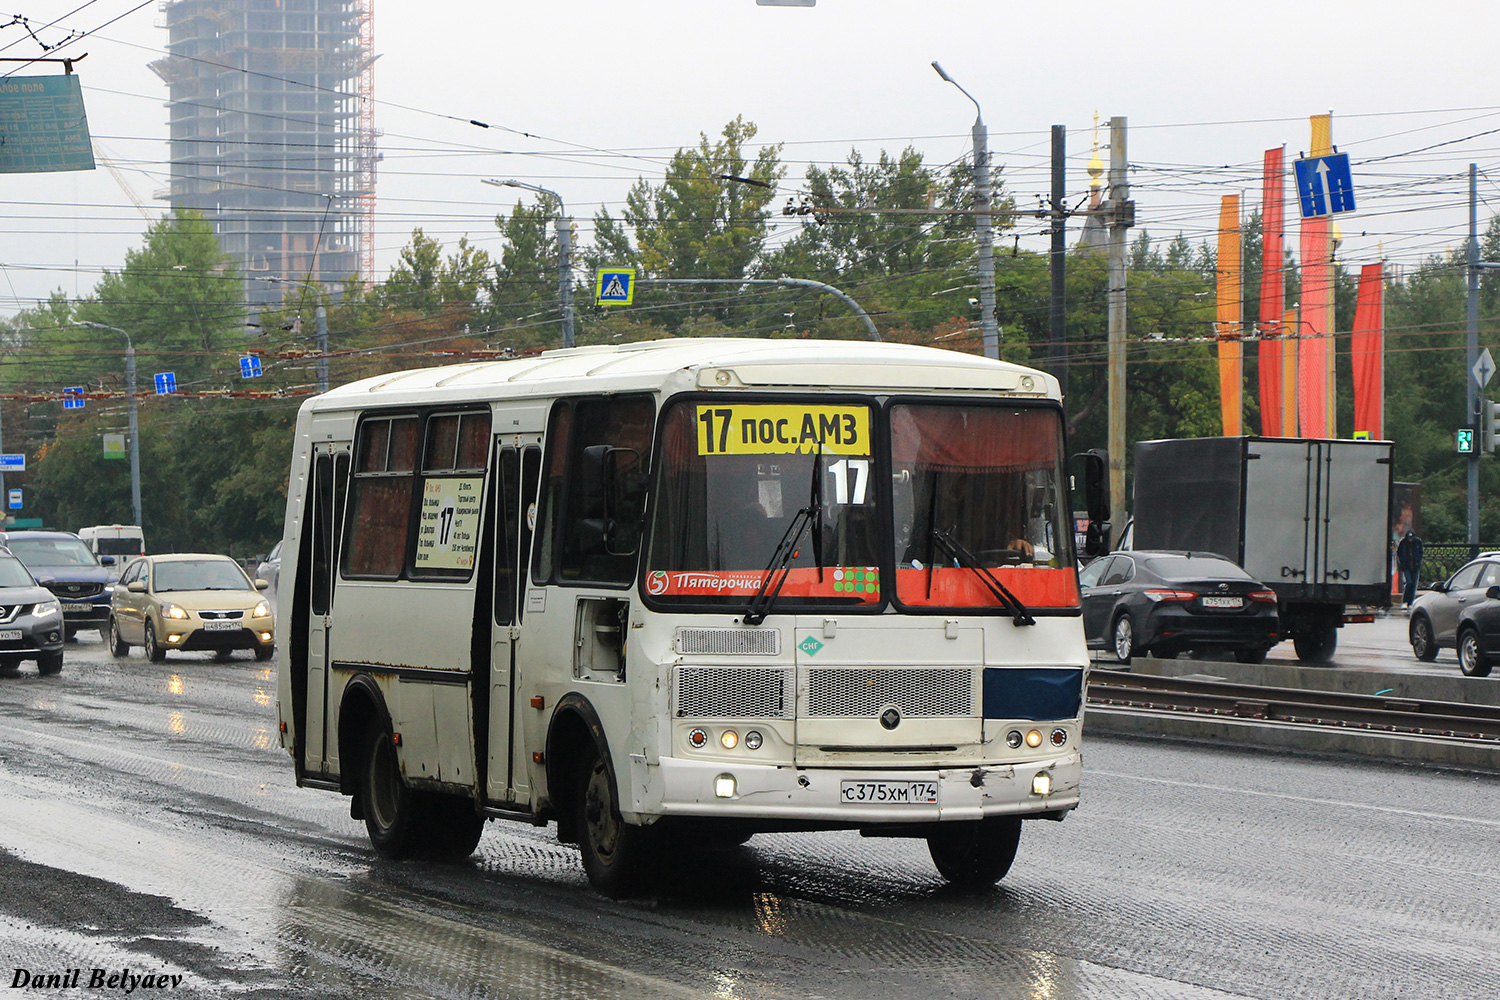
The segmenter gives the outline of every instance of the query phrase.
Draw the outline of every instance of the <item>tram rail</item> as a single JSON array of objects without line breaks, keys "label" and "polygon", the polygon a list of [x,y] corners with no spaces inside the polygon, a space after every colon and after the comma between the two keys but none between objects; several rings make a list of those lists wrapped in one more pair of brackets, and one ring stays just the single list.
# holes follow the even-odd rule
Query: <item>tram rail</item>
[{"label": "tram rail", "polygon": [[1252,685],[1193,677],[1157,676],[1096,667],[1091,671],[1087,694],[1089,706],[1129,712],[1168,713],[1178,716],[1311,726],[1332,730],[1358,731],[1448,742],[1461,742],[1500,747],[1500,707],[1494,706]]}]

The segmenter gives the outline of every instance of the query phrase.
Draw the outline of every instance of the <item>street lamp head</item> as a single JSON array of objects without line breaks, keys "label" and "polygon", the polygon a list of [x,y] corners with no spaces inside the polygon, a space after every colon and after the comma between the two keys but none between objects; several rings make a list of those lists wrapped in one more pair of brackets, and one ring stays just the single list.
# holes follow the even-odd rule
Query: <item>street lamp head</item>
[{"label": "street lamp head", "polygon": [[946,82],[954,83],[954,82],[943,69],[938,62],[934,60],[931,65],[941,78]]}]

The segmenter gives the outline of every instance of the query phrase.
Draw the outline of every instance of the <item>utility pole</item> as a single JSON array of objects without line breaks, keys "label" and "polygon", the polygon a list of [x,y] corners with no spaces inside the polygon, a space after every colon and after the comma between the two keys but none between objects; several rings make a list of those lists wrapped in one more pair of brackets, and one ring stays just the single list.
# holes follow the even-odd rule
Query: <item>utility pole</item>
[{"label": "utility pole", "polygon": [[558,250],[559,282],[559,302],[561,317],[563,348],[575,347],[572,268],[571,270],[571,228],[561,196],[549,189],[512,179],[485,179],[484,183],[496,186],[508,186],[532,191],[551,198],[556,202],[557,210],[555,225]]},{"label": "utility pole", "polygon": [[[1479,413],[1478,388],[1473,372],[1478,360],[1478,296],[1479,246],[1477,236],[1477,165],[1471,162],[1469,169],[1469,235],[1467,249],[1467,324],[1465,381],[1468,422],[1476,427],[1480,426],[1480,420],[1487,420],[1490,415]],[[1467,478],[1467,540],[1473,556],[1479,544],[1479,450],[1475,449],[1468,457]]]},{"label": "utility pole", "polygon": [[993,359],[999,359],[994,276],[992,219],[990,213],[991,195],[987,129],[982,120],[982,112],[978,101],[946,73],[934,60],[931,65],[943,80],[952,84],[976,105],[976,118],[972,130],[973,145],[975,197],[975,222],[981,317],[980,322],[984,355]]},{"label": "utility pole", "polygon": [[129,413],[129,452],[133,522],[135,526],[142,526],[142,510],[136,382],[136,358],[132,340],[125,330],[99,323],[87,321],[74,321],[74,326],[114,332],[124,336],[126,344],[125,356]]},{"label": "utility pole", "polygon": [[1126,231],[1134,224],[1134,203],[1129,200],[1128,163],[1126,143],[1127,119],[1121,115],[1110,119],[1110,149],[1109,198],[1103,207],[1109,220],[1108,307],[1108,420],[1109,477],[1111,518],[1122,525],[1126,509],[1125,482],[1126,456]]},{"label": "utility pole", "polygon": [[1065,169],[1066,129],[1064,125],[1053,125],[1051,132],[1051,215],[1053,224],[1051,230],[1051,249],[1049,261],[1050,289],[1050,335],[1048,356],[1051,372],[1059,381],[1062,393],[1065,398],[1068,390],[1067,348],[1065,336],[1066,210]]}]

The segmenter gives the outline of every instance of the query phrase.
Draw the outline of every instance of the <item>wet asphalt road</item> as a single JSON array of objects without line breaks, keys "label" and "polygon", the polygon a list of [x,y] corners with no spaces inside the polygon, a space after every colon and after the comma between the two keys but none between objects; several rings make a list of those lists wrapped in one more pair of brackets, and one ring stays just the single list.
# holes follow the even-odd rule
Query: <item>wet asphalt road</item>
[{"label": "wet asphalt road", "polygon": [[[1084,805],[1064,823],[1027,823],[1016,867],[994,891],[968,896],[944,887],[920,843],[843,834],[760,836],[738,850],[676,857],[657,898],[618,904],[590,891],[573,849],[557,845],[549,830],[491,822],[474,860],[458,867],[377,861],[340,796],[296,787],[273,730],[274,665],[187,655],[152,666],[137,652],[117,662],[86,632],[58,677],[39,678],[30,663],[0,682],[0,987],[30,975],[80,975],[78,988],[12,989],[14,996],[125,996],[125,975],[181,977],[167,989],[137,987],[133,995],[355,998],[1018,998],[1476,998],[1500,996],[1500,875],[1494,862],[1500,826],[1497,776],[1098,737],[1086,749]],[[95,968],[106,985],[87,989]]]}]

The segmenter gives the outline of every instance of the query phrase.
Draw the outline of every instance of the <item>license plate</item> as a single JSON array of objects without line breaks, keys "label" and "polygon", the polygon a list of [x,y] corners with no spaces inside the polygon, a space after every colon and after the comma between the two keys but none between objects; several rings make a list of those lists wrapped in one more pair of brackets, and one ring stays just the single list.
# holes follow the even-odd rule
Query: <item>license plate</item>
[{"label": "license plate", "polygon": [[1243,598],[1236,596],[1202,596],[1201,600],[1202,606],[1209,608],[1222,608],[1237,609],[1243,607]]},{"label": "license plate", "polygon": [[63,605],[63,614],[66,616],[78,616],[91,614],[94,610],[92,605],[82,604],[84,605]]},{"label": "license plate", "polygon": [[224,631],[237,630],[241,628],[240,622],[233,621],[217,620],[219,621],[207,621],[203,623],[202,628],[206,631]]},{"label": "license plate", "polygon": [[936,781],[895,781],[887,780],[871,781],[843,780],[841,784],[841,797],[844,803],[859,804],[936,804],[938,800],[938,785]]},{"label": "license plate", "polygon": [[0,631],[0,641],[16,641],[22,639],[22,630],[18,629],[4,629]]}]

